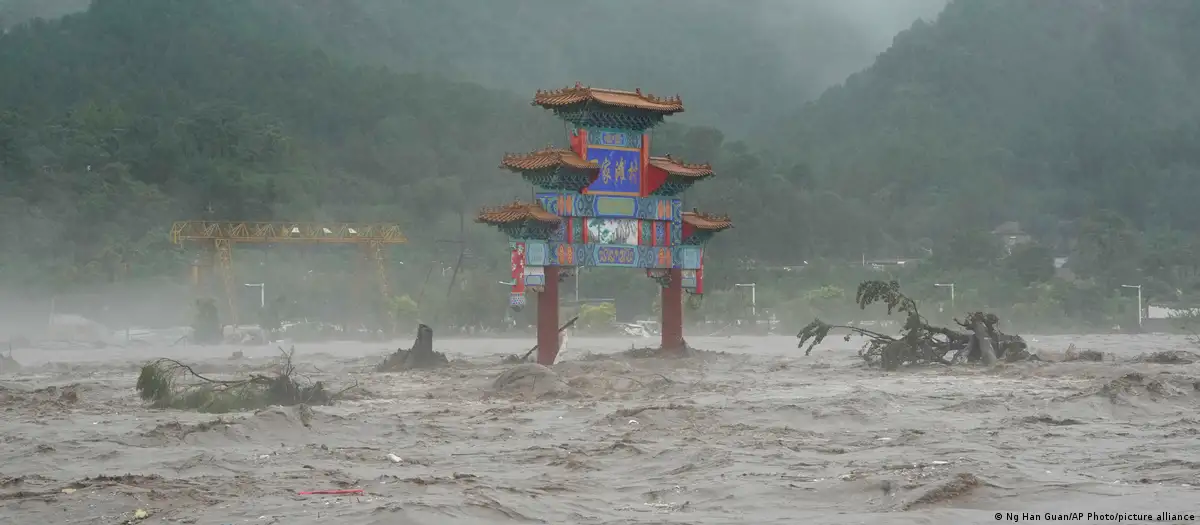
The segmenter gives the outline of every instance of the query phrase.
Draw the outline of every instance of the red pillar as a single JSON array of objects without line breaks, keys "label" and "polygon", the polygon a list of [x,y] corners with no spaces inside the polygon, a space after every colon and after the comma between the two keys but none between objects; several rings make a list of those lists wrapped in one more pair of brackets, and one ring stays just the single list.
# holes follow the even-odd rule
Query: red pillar
[{"label": "red pillar", "polygon": [[668,286],[662,288],[661,305],[661,346],[664,351],[673,354],[682,354],[684,346],[683,329],[683,317],[681,269],[670,269],[669,274],[670,281]]},{"label": "red pillar", "polygon": [[546,366],[552,366],[559,350],[558,330],[559,326],[559,266],[546,266],[544,270],[545,281],[544,290],[538,294],[537,353],[537,363]]}]

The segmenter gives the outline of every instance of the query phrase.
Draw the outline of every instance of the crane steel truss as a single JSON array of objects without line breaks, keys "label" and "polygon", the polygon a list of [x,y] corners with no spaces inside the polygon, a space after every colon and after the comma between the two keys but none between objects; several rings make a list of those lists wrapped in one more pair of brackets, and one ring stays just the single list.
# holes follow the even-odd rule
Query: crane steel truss
[{"label": "crane steel truss", "polygon": [[277,243],[322,244],[354,244],[362,247],[364,258],[374,260],[379,282],[379,291],[386,301],[390,298],[385,245],[400,244],[408,242],[398,225],[373,223],[258,222],[221,221],[182,221],[173,223],[171,230],[171,241],[179,246],[188,241],[206,243],[215,250],[220,267],[225,295],[233,324],[238,325],[238,314],[234,297],[234,277],[232,271],[232,247],[234,243],[272,244]]}]

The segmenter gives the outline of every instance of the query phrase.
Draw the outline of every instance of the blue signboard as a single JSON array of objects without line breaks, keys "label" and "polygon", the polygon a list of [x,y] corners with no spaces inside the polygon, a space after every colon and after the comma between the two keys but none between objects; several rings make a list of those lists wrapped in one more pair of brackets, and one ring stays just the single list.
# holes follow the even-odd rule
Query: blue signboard
[{"label": "blue signboard", "polygon": [[600,146],[589,145],[587,149],[587,159],[597,162],[600,168],[599,175],[595,181],[587,188],[590,194],[639,196],[640,192],[642,171],[641,160],[642,155],[640,150],[631,148]]}]

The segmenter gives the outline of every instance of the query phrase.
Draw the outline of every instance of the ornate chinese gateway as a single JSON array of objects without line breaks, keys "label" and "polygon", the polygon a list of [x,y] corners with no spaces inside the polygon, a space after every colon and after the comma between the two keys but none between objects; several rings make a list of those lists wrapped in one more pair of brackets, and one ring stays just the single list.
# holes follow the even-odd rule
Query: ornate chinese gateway
[{"label": "ornate chinese gateway", "polygon": [[482,210],[476,221],[496,226],[510,237],[513,286],[509,304],[516,309],[525,305],[527,291],[538,292],[538,363],[552,365],[558,351],[558,286],[568,273],[580,267],[618,267],[641,268],[662,287],[662,348],[671,352],[683,352],[683,292],[703,294],[703,249],[710,236],[732,226],[728,217],[684,211],[680,195],[694,183],[714,175],[708,164],[689,164],[668,156],[651,156],[648,131],[667,116],[684,111],[680,97],[660,98],[642,93],[585,87],[577,83],[575,87],[537,92],[533,104],[550,110],[570,124],[569,148],[548,148],[528,154],[506,154],[500,166],[518,173],[540,190],[532,203],[516,203]]}]

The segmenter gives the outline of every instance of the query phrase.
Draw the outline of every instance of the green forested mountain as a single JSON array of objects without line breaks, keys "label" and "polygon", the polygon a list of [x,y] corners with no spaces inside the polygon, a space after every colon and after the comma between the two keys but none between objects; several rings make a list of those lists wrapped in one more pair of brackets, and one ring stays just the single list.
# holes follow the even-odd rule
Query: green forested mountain
[{"label": "green forested mountain", "polygon": [[[790,0],[658,0],[654,2],[620,0],[597,3],[550,0],[337,0],[271,0],[248,2],[272,11],[271,24],[290,27],[293,42],[301,37],[334,56],[361,64],[386,66],[397,72],[431,74],[522,94],[581,81],[589,85],[635,87],[663,95],[683,94],[690,109],[677,120],[720,126],[725,132],[743,135],[783,105],[792,110],[865,65],[889,43],[893,34],[917,18],[934,16],[946,0],[839,0],[835,2],[797,2]],[[86,6],[88,0],[0,0],[0,23],[59,14]]]},{"label": "green forested mountain", "polygon": [[13,26],[36,18],[51,19],[86,9],[90,0],[0,0],[0,33]]},{"label": "green forested mountain", "polygon": [[[1200,194],[1200,92],[1195,89],[1200,72],[1199,4],[1188,0],[1136,1],[1117,0],[1033,1],[956,0],[932,23],[918,23],[900,35],[872,67],[852,76],[798,112],[789,114],[757,136],[781,170],[796,169],[794,180],[825,196],[826,206],[849,209],[841,228],[824,239],[830,249],[852,256],[862,245],[915,257],[928,249],[954,253],[952,241],[965,232],[987,232],[1004,221],[1015,221],[1061,255],[1078,255],[1071,264],[1080,273],[1133,282],[1139,269],[1162,281],[1179,281],[1171,275],[1194,274],[1197,265],[1192,246],[1200,227],[1191,205]],[[812,237],[796,231],[793,242],[808,243]],[[1192,284],[1174,282],[1170,289]]]},{"label": "green forested mountain", "polygon": [[[508,2],[348,0],[344,2],[207,0],[94,0],[90,10],[55,20],[12,25],[11,20],[53,14],[14,10],[19,1],[0,4],[10,26],[0,42],[0,281],[57,287],[182,273],[185,255],[167,246],[166,227],[179,218],[399,221],[414,241],[395,255],[412,262],[397,279],[397,293],[418,294],[428,281],[425,261],[456,258],[459,212],[528,195],[528,186],[495,167],[502,154],[565,141],[562,124],[528,104],[529,90],[575,81],[683,95],[692,119],[717,126],[665,125],[653,131],[656,152],[714,164],[719,176],[689,192],[687,205],[732,214],[739,228],[714,240],[709,281],[713,305],[737,303],[719,291],[736,280],[768,283],[758,301],[798,319],[828,309],[861,275],[840,268],[861,258],[927,258],[930,263],[902,274],[924,297],[937,295],[930,282],[958,281],[964,303],[996,309],[1013,303],[1032,320],[1059,313],[1109,324],[1114,285],[1143,281],[1149,297],[1180,299],[1200,291],[1195,251],[1200,225],[1189,207],[1200,191],[1200,93],[1193,89],[1200,69],[1200,7],[1189,0],[952,1],[934,22],[917,22],[869,67],[805,104],[834,70],[804,61],[821,56],[806,41],[817,38],[842,49],[862,41],[838,32],[829,12],[799,20],[785,2],[640,3],[636,17],[615,6],[531,0]],[[467,225],[471,270],[459,309],[476,321],[496,315],[492,301],[503,239],[489,229]],[[636,274],[588,276],[582,291],[649,301],[652,291]],[[991,229],[1014,220],[1036,241],[1004,259]],[[1054,280],[1051,256],[1069,256],[1076,284]],[[770,275],[762,267],[800,265],[814,263],[800,274]],[[344,285],[351,273],[341,269],[324,292]],[[781,28],[810,34],[780,39]]]},{"label": "green forested mountain", "polygon": [[0,190],[5,240],[0,270],[7,281],[29,282],[34,278],[66,285],[107,278],[127,264],[132,277],[173,271],[165,231],[173,219],[383,220],[424,226],[410,233],[416,243],[440,235],[439,220],[457,236],[457,210],[524,194],[516,179],[499,177],[494,167],[503,152],[526,149],[555,137],[550,118],[530,109],[523,98],[478,87],[345,64],[298,40],[268,12],[238,0],[192,1],[100,0],[88,12],[16,28],[0,38]]},{"label": "green forested mountain", "polygon": [[401,71],[439,72],[443,75],[524,93],[580,81],[588,85],[636,87],[661,95],[682,94],[689,110],[675,119],[683,122],[718,126],[727,133],[743,135],[781,108],[793,109],[861,67],[886,46],[894,32],[922,16],[933,16],[946,0],[840,0],[836,2],[797,2],[789,0],[688,0],[565,2],[558,0],[507,0],[499,3],[475,0],[353,0],[333,3],[320,0],[295,0],[295,15],[308,21],[321,45],[350,59],[385,65]]},{"label": "green forested mountain", "polygon": [[[231,0],[96,0],[87,12],[13,27],[0,38],[0,196],[0,221],[5,241],[0,244],[0,277],[7,286],[72,288],[91,283],[183,275],[192,256],[168,246],[167,229],[173,220],[374,220],[400,223],[412,242],[394,256],[413,263],[395,281],[397,293],[423,294],[430,264],[453,264],[460,247],[443,241],[459,239],[459,213],[465,211],[469,221],[479,207],[528,196],[529,186],[496,166],[504,152],[527,151],[567,140],[561,122],[528,104],[529,96],[374,66],[356,65],[323,50],[303,21],[272,4]],[[466,231],[476,278],[459,281],[476,288],[462,299],[462,310],[480,312],[497,288],[491,268],[503,264],[503,239],[492,230],[469,224]],[[721,161],[721,133],[667,126],[662,132],[661,151]],[[303,285],[323,301],[340,291],[349,302],[356,270],[351,253],[322,264],[331,275]],[[282,278],[283,273],[302,273],[314,263],[295,263],[284,271],[256,255],[242,256],[239,272],[248,279]],[[597,289],[622,289],[645,278],[626,271],[613,283],[589,281]],[[727,163],[740,162],[744,147],[735,145]],[[733,189],[751,170],[722,182]],[[638,293],[648,309],[649,286]]]},{"label": "green forested mountain", "polygon": [[[1077,218],[1099,207],[1118,211],[1142,228],[1200,229],[1200,223],[1185,204],[1200,187],[1196,174],[1200,95],[1193,87],[1200,72],[1200,33],[1193,30],[1200,6],[1187,0],[1141,1],[1068,1],[1062,2],[961,0],[951,4],[934,25],[919,23],[899,36],[872,68],[853,76],[771,130],[774,147],[789,158],[805,160],[815,171],[818,183],[842,195],[887,200],[886,210],[904,215],[890,233],[912,239],[979,216],[989,226],[1004,220],[1022,220],[1046,234],[1055,220]],[[945,217],[941,206],[951,194],[964,203],[967,196],[986,197]],[[918,209],[937,210],[934,214],[911,213]]]}]

